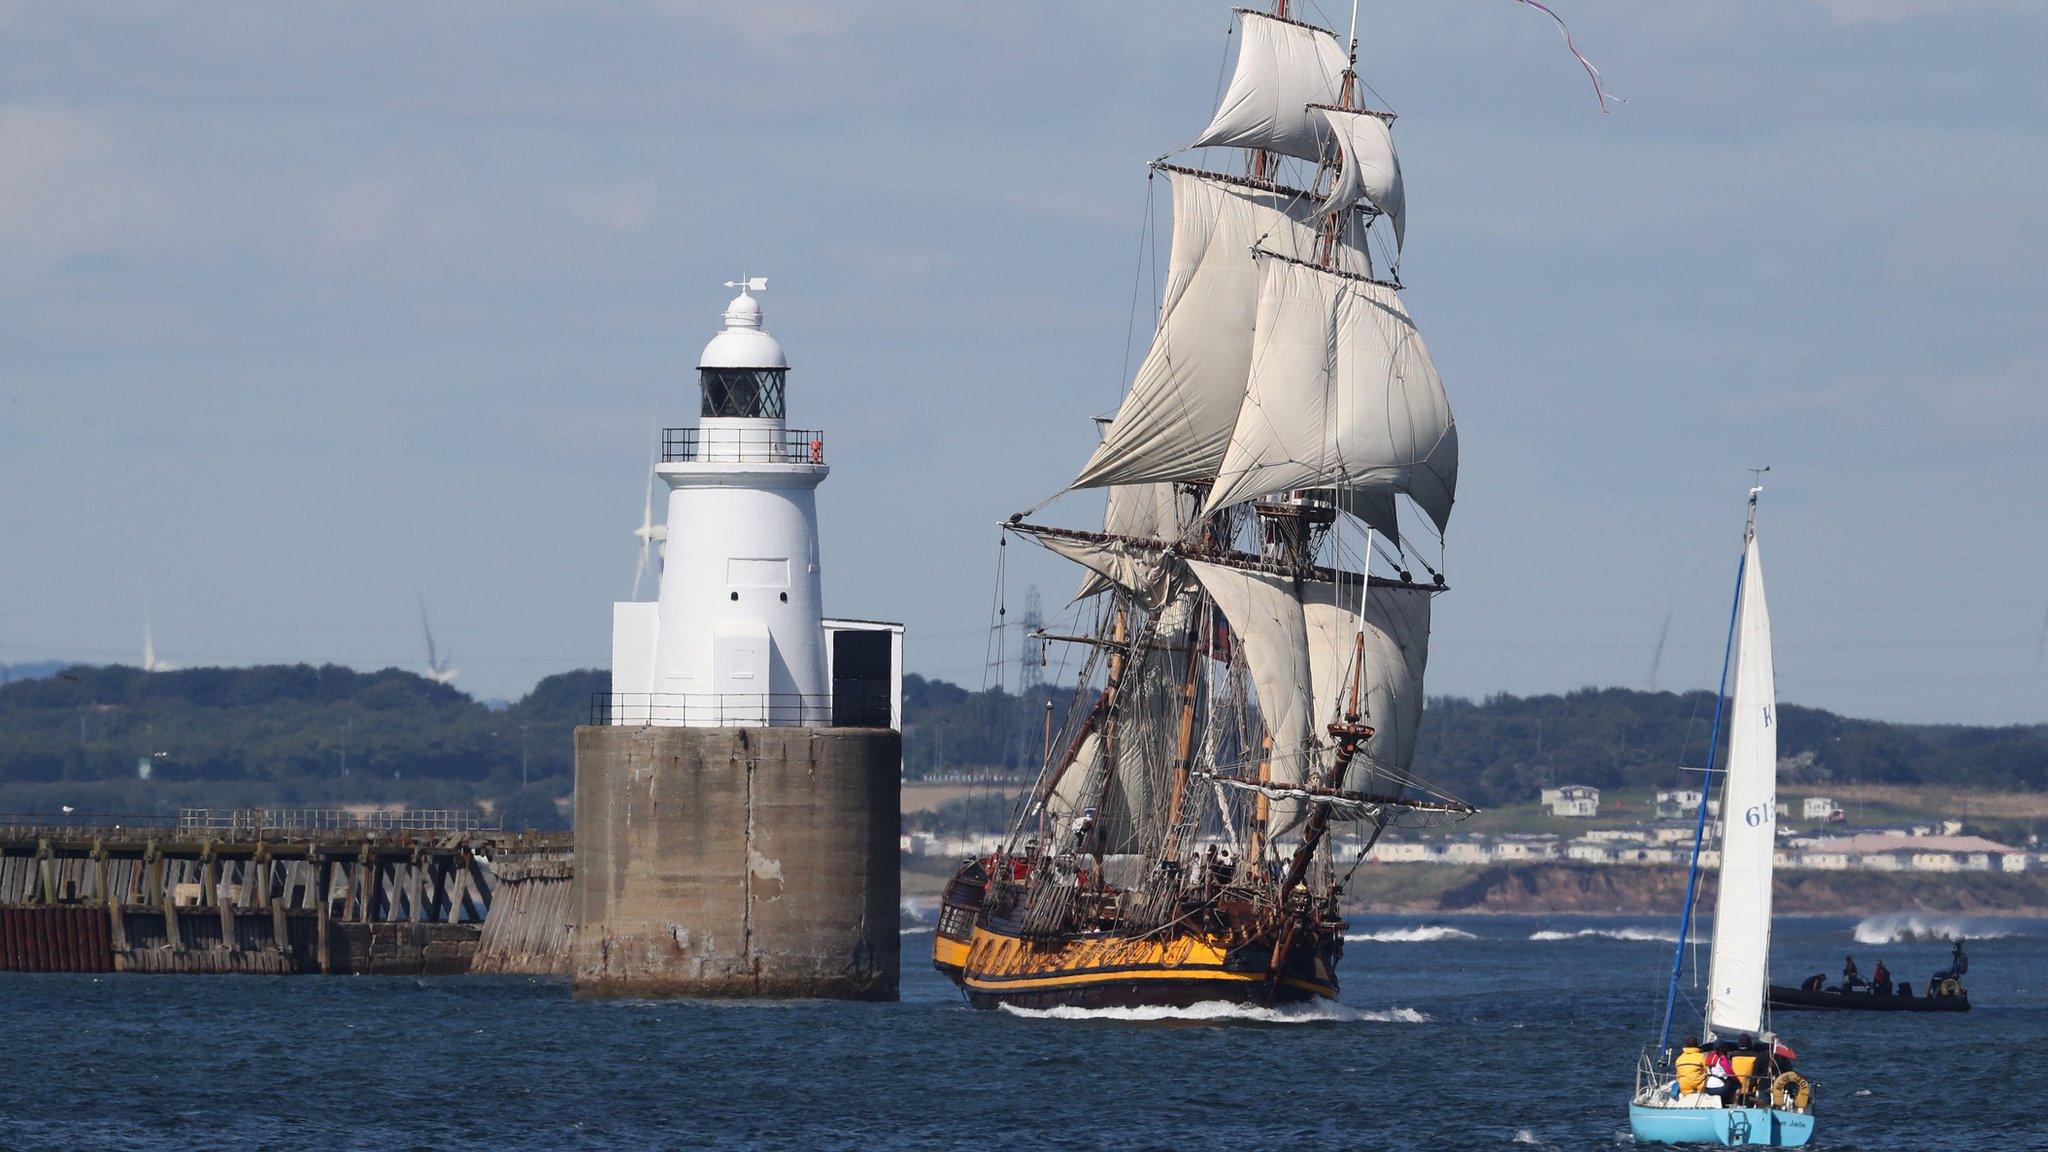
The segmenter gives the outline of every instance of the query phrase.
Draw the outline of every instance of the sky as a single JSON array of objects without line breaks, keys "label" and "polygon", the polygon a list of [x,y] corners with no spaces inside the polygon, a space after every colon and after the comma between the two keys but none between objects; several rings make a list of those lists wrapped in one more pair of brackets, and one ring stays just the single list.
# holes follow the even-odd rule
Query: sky
[{"label": "sky", "polygon": [[[911,671],[984,685],[992,604],[1065,603],[1072,569],[1013,543],[997,590],[999,520],[1060,491],[1092,445],[1091,415],[1114,408],[1153,322],[1146,216],[1168,211],[1145,166],[1206,124],[1227,59],[1228,4],[1193,0],[991,5],[930,0],[302,5],[0,2],[0,660],[139,661],[145,615],[161,659],[181,665],[309,660],[424,669],[418,596],[466,691],[514,698],[544,674],[607,662],[610,602],[630,593],[649,451],[658,427],[695,421],[695,361],[740,273],[768,276],[767,325],[789,351],[791,424],[825,429],[833,471],[820,494],[828,610],[907,622]],[[1983,723],[2048,722],[2048,452],[2048,222],[2040,188],[2048,167],[2048,4],[2038,0],[1552,0],[1620,103],[1605,114],[1550,21],[1513,0],[1368,0],[1360,6],[1360,72],[1397,121],[1409,206],[1403,280],[1457,413],[1463,466],[1428,672],[1430,692],[1476,695],[1647,685],[1659,633],[1670,622],[1657,687],[1709,686],[1717,674],[1751,465],[1771,465],[1760,521],[1783,700],[1887,719]],[[1045,517],[1085,527],[1100,500],[1070,495]]]}]

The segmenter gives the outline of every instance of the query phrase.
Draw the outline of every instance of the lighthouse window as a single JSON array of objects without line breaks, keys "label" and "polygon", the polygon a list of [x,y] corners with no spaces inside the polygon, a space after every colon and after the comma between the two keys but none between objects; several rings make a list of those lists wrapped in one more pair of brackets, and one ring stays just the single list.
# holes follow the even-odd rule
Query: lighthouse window
[{"label": "lighthouse window", "polygon": [[705,368],[700,370],[700,380],[703,396],[701,415],[706,417],[783,418],[785,414],[785,369],[747,369]]}]

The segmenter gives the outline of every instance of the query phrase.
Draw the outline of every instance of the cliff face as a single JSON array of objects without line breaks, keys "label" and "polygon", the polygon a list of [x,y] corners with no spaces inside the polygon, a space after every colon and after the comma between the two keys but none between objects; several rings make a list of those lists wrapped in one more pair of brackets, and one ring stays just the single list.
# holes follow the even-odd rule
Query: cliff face
[{"label": "cliff face", "polygon": [[[1478,866],[1390,865],[1361,869],[1348,889],[1359,906],[1374,911],[1497,913],[1562,913],[1652,915],[1675,912],[1683,902],[1687,874],[1684,868],[1542,864]],[[1910,912],[2018,915],[2048,915],[2048,874],[1915,874],[1801,871],[1777,873],[1773,907],[1781,914],[1865,915]],[[1715,884],[1711,874],[1701,877],[1701,908],[1711,909]]]}]

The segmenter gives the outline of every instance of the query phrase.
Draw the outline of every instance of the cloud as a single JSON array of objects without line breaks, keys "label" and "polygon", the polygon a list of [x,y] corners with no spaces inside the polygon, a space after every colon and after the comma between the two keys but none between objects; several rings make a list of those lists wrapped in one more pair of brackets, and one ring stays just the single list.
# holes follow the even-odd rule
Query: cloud
[{"label": "cloud", "polygon": [[168,231],[172,207],[122,152],[105,115],[62,108],[13,104],[0,106],[0,249],[8,254],[0,264],[0,291],[18,291],[76,257],[117,250],[137,239],[159,237]]},{"label": "cloud", "polygon": [[1896,24],[1919,18],[1945,15],[1968,11],[1996,11],[2023,12],[2028,5],[2023,0],[1811,0],[1837,24],[1848,25],[1871,23]]}]

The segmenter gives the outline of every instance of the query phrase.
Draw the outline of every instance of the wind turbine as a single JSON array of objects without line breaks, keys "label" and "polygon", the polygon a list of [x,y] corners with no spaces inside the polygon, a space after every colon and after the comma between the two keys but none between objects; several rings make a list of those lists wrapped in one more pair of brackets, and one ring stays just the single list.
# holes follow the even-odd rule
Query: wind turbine
[{"label": "wind turbine", "polygon": [[154,648],[150,603],[145,597],[145,613],[143,635],[142,670],[147,673],[166,672],[175,670],[175,666],[159,659]]},{"label": "wind turbine", "polygon": [[[654,553],[657,541],[665,545],[666,523],[656,523],[654,516],[655,494],[659,478],[657,473],[660,448],[658,443],[650,457],[650,465],[647,480],[642,524],[634,531],[634,536],[641,542],[630,599],[640,601],[643,584],[650,568],[654,566]],[[658,584],[659,572],[657,567],[656,574]]]},{"label": "wind turbine", "polygon": [[1653,693],[1657,691],[1658,676],[1673,614],[1667,613],[1655,647],[1648,677],[1648,690]]},{"label": "wind turbine", "polygon": [[418,600],[420,615],[427,651],[428,670],[425,674],[426,678],[438,684],[452,685],[460,672],[448,666],[453,654],[444,657],[438,653],[428,620],[422,592]]}]

